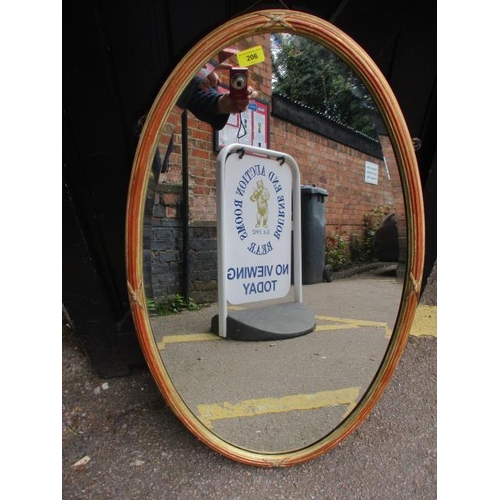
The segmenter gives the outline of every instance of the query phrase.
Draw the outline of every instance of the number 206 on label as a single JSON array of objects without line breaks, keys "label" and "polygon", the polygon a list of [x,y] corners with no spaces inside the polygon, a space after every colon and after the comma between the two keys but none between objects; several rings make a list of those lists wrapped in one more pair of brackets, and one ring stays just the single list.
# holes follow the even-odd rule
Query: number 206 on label
[{"label": "number 206 on label", "polygon": [[262,62],[266,59],[264,53],[262,46],[256,46],[242,51],[237,54],[238,64],[241,66],[247,67],[254,64]]}]

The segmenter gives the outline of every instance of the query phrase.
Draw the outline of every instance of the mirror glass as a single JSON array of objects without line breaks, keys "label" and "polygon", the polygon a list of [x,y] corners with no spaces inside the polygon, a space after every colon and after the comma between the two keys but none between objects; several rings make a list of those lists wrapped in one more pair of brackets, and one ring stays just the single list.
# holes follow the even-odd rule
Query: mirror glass
[{"label": "mirror glass", "polygon": [[[152,112],[142,141],[154,135],[148,146],[140,146],[136,164],[147,165],[139,172],[145,180],[138,217],[140,239],[133,248],[138,251],[141,300],[137,298],[137,290],[131,290],[132,302],[143,306],[134,316],[143,348],[155,378],[175,412],[203,441],[232,458],[257,454],[260,465],[267,458],[315,448],[363,410],[363,400],[377,391],[388,359],[400,352],[403,341],[395,337],[408,283],[408,213],[400,151],[377,92],[369,91],[365,77],[318,38],[286,28],[287,24],[278,21],[278,29],[267,28],[217,44],[202,65],[166,85],[175,97],[163,115],[158,104]],[[242,340],[220,336],[213,322],[219,311],[217,217],[217,157],[224,146],[235,143],[266,148],[293,156],[300,170],[302,257],[302,302],[314,313],[314,330],[290,338]],[[243,112],[209,117],[188,102],[207,74],[218,93],[229,93],[231,69],[245,66],[247,82],[256,92]],[[265,305],[295,301],[295,286],[292,275],[288,295],[263,301],[254,296],[247,303],[227,304],[228,311],[254,311]],[[267,218],[255,208],[256,220],[247,224],[246,231],[264,231]],[[265,270],[253,267],[263,287],[271,286]],[[247,175],[248,193],[257,186],[258,176]],[[134,182],[132,178],[130,198],[134,198]]]}]

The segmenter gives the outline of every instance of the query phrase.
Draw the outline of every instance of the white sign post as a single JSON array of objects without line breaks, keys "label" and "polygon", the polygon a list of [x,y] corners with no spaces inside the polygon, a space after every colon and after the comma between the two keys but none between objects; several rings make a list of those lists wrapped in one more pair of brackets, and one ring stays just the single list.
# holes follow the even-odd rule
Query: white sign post
[{"label": "white sign post", "polygon": [[[218,271],[219,335],[226,338],[227,302],[238,304],[281,298],[289,294],[293,264],[295,302],[302,302],[301,240],[300,213],[300,173],[295,160],[290,156],[280,152],[239,144],[231,144],[222,149],[218,158]],[[294,261],[292,265],[292,234]],[[292,210],[296,216],[292,218]]]}]

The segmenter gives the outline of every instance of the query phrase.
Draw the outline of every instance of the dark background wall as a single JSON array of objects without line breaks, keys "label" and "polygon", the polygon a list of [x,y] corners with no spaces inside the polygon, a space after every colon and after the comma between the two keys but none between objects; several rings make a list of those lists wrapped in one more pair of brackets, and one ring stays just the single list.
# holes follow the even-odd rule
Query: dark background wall
[{"label": "dark background wall", "polygon": [[63,177],[62,195],[63,221],[62,286],[64,306],[98,374],[104,378],[126,374],[134,365],[143,363],[128,305],[125,269],[125,219],[128,185],[137,139],[137,121],[150,107],[163,82],[187,50],[212,29],[233,16],[251,10],[285,6],[310,13],[331,21],[360,44],[381,68],[398,98],[412,136],[420,138],[422,145],[417,153],[426,206],[427,242],[424,278],[429,274],[436,257],[436,4],[428,0],[402,2],[361,0],[290,2],[251,2],[220,0],[198,4],[195,14],[191,3],[166,0],[125,0],[119,4],[102,0],[91,0],[65,9],[63,13]]}]

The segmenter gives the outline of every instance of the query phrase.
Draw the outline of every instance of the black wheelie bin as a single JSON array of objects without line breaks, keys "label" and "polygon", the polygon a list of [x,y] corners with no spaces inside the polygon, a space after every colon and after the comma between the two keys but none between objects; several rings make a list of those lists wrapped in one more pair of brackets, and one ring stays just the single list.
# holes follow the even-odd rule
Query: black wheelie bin
[{"label": "black wheelie bin", "polygon": [[301,226],[302,248],[302,284],[312,284],[327,281],[332,281],[332,273],[331,266],[325,265],[326,216],[325,211],[325,199],[328,195],[327,191],[314,185],[301,185]]}]

